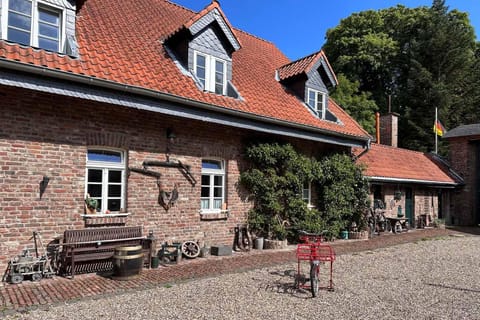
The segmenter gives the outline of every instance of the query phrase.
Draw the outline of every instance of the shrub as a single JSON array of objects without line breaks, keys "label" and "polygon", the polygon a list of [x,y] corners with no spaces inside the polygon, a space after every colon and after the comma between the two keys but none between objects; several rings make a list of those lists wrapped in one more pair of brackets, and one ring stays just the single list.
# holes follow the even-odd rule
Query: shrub
[{"label": "shrub", "polygon": [[[282,240],[286,238],[294,239],[300,230],[317,233],[327,229],[331,234],[336,235],[352,221],[357,221],[357,226],[361,224],[362,211],[367,202],[368,189],[360,168],[356,166],[347,155],[332,155],[320,160],[310,158],[296,152],[290,144],[266,143],[260,143],[247,147],[245,155],[251,167],[240,174],[240,183],[249,191],[254,203],[253,207],[248,214],[248,222],[252,231],[259,235],[274,239]],[[312,182],[318,193],[318,202],[315,209],[309,209],[301,196],[304,183]]]}]

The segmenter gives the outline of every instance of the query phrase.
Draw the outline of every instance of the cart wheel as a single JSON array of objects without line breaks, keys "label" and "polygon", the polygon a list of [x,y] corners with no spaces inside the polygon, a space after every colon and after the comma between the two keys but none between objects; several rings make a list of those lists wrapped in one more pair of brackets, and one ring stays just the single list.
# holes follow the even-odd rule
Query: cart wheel
[{"label": "cart wheel", "polygon": [[313,297],[317,297],[319,288],[319,277],[318,279],[319,273],[319,266],[314,264],[312,264],[310,270],[310,275],[311,289],[312,295]]},{"label": "cart wheel", "polygon": [[31,276],[31,280],[34,281],[38,281],[42,279],[42,274],[40,273],[33,273]]},{"label": "cart wheel", "polygon": [[21,283],[24,279],[24,276],[21,274],[15,274],[11,276],[10,282],[13,284],[17,284]]},{"label": "cart wheel", "polygon": [[388,232],[392,231],[392,227],[390,221],[388,221],[384,224],[386,225],[385,230]]},{"label": "cart wheel", "polygon": [[188,258],[194,258],[198,257],[199,253],[200,253],[200,249],[197,243],[193,241],[187,241],[183,243],[181,247],[182,254],[186,256]]}]

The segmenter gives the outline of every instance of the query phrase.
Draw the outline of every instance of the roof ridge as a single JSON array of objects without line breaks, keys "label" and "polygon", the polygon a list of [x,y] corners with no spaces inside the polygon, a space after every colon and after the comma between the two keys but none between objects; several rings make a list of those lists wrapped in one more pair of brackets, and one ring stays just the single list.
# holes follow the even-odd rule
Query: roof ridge
[{"label": "roof ridge", "polygon": [[281,68],[287,67],[288,66],[292,64],[302,60],[306,60],[306,59],[316,55],[320,53],[323,50],[320,50],[305,56],[297,59],[286,64],[280,67]]},{"label": "roof ridge", "polygon": [[174,2],[171,0],[164,0],[164,2],[166,2],[180,8],[195,14],[196,13],[198,13],[192,9],[188,8],[184,6]]},{"label": "roof ridge", "polygon": [[[261,38],[260,37],[250,33],[244,30],[232,26],[232,28],[239,32],[243,33],[248,36],[252,37],[256,39],[267,43],[273,45],[275,45],[276,44],[271,41]],[[283,51],[282,54],[284,54]]]}]

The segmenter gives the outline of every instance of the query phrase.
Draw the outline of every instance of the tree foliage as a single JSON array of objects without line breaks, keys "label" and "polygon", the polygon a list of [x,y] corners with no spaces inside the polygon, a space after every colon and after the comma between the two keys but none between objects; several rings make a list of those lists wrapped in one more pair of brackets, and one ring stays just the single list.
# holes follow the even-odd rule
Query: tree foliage
[{"label": "tree foliage", "polygon": [[338,74],[337,78],[338,80],[338,84],[332,94],[332,96],[336,102],[340,104],[345,111],[355,119],[366,130],[373,135],[375,131],[374,121],[375,123],[375,113],[378,109],[377,105],[373,99],[371,99],[371,94],[367,92],[361,92],[359,89],[360,84],[358,80],[354,81],[350,81],[344,74]]},{"label": "tree foliage", "polygon": [[[376,11],[370,10],[354,14],[341,21],[339,25],[327,32],[327,39],[324,49],[334,69],[338,72],[344,74],[349,81],[358,81],[360,92],[370,94],[382,113],[388,112],[388,95],[392,97],[391,111],[399,113],[401,117],[399,140],[401,146],[424,151],[431,150],[434,143],[433,125],[436,106],[439,110],[440,119],[447,128],[478,121],[478,95],[479,68],[478,45],[475,40],[475,35],[467,14],[456,10],[449,10],[444,0],[434,0],[431,7],[408,8],[401,6]],[[351,113],[355,118],[359,114]],[[365,121],[361,117],[356,120]]]},{"label": "tree foliage", "polygon": [[[343,228],[353,221],[360,223],[360,216],[366,206],[367,192],[367,186],[360,168],[356,166],[347,155],[335,155],[319,160],[307,157],[299,153],[289,144],[267,143],[259,143],[246,148],[246,157],[251,167],[240,174],[240,182],[249,192],[253,200],[253,207],[248,214],[248,221],[251,228],[257,234],[276,239],[294,238],[299,230],[314,232],[329,230],[335,235]],[[303,186],[309,182],[318,193],[316,209],[307,207],[307,203],[302,200],[302,194]]]}]

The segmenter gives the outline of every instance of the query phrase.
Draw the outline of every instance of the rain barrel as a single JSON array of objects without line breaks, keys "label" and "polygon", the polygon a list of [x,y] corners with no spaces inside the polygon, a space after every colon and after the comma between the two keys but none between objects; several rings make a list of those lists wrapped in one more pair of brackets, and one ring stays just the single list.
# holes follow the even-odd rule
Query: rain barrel
[{"label": "rain barrel", "polygon": [[115,248],[113,259],[113,274],[112,278],[116,280],[129,280],[137,277],[140,273],[143,266],[143,259],[142,246],[138,245],[139,246],[123,246]]}]

